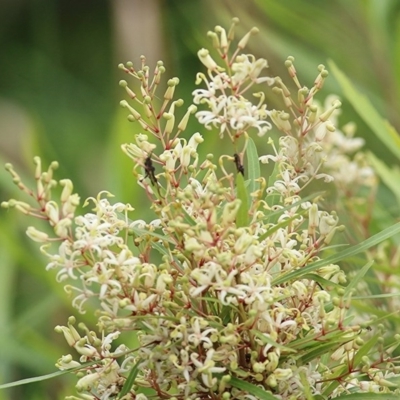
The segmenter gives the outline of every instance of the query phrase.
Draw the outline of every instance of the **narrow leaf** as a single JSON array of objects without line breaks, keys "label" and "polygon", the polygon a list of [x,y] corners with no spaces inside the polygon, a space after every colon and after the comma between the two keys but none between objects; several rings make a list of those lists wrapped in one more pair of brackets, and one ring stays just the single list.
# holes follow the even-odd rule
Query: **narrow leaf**
[{"label": "narrow leaf", "polygon": [[400,187],[398,183],[400,180],[400,173],[398,169],[392,169],[387,166],[384,162],[379,159],[372,153],[368,153],[368,160],[382,181],[393,193],[396,197],[400,204]]},{"label": "narrow leaf", "polygon": [[350,283],[346,287],[344,295],[345,297],[349,295],[352,289],[354,289],[365,275],[374,262],[374,260],[370,260],[364,267],[359,270],[355,277],[351,279]]},{"label": "narrow leaf", "polygon": [[127,394],[128,394],[134,384],[139,371],[139,367],[143,360],[139,360],[132,368],[127,379],[126,380],[118,396],[118,400]]},{"label": "narrow leaf", "polygon": [[246,151],[247,163],[248,174],[248,178],[250,182],[249,188],[249,192],[252,193],[260,188],[260,183],[255,181],[260,177],[261,172],[260,171],[260,167],[257,150],[256,146],[254,142],[250,137],[248,140]]},{"label": "narrow leaf", "polygon": [[274,396],[270,393],[253,384],[250,383],[234,377],[233,376],[229,382],[229,384],[241,390],[245,390],[246,391],[250,394],[261,400],[276,400],[276,397]]},{"label": "narrow leaf", "polygon": [[398,395],[389,394],[385,393],[353,393],[351,394],[346,394],[336,397],[336,399],[345,400],[398,400]]},{"label": "narrow leaf", "polygon": [[67,370],[63,371],[60,371],[49,374],[43,375],[37,377],[29,378],[8,383],[0,385],[0,390],[3,389],[24,385],[28,384],[42,381],[54,378],[71,372],[71,370]]},{"label": "narrow leaf", "polygon": [[281,274],[271,283],[274,285],[278,285],[301,277],[305,274],[314,271],[323,266],[338,262],[362,252],[400,232],[400,222],[399,222],[360,243],[338,253],[317,261],[286,274]]}]

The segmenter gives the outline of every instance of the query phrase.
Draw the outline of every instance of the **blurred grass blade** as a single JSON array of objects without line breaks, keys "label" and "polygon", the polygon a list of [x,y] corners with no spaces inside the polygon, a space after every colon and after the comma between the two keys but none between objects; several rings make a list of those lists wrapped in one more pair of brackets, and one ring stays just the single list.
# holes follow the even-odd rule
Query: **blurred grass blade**
[{"label": "blurred grass blade", "polygon": [[371,260],[362,268],[358,271],[355,277],[351,279],[350,283],[347,286],[345,290],[344,297],[348,296],[352,290],[353,289],[355,289],[358,284],[373,264],[375,260]]},{"label": "blurred grass blade", "polygon": [[345,400],[398,400],[399,396],[397,395],[381,393],[353,393],[351,394],[346,394],[336,397],[336,399]]},{"label": "blurred grass blade", "polygon": [[306,266],[293,271],[289,273],[279,275],[272,283],[272,285],[278,285],[302,277],[305,273],[309,273],[316,270],[321,267],[334,263],[335,263],[360,253],[400,232],[400,222],[399,222],[371,237],[358,244],[344,250],[338,253],[312,263]]},{"label": "blurred grass blade", "polygon": [[376,157],[373,153],[369,152],[367,156],[369,161],[381,180],[393,193],[396,197],[398,202],[400,203],[400,187],[399,183],[400,179],[400,173],[399,169],[395,167],[390,169],[386,164]]},{"label": "blurred grass blade", "polygon": [[358,92],[352,83],[340,69],[336,65],[333,61],[329,61],[329,67],[335,77],[339,83],[347,100],[351,103],[354,108],[359,115],[386,147],[390,151],[400,160],[400,135],[390,123],[382,118],[366,96]]}]

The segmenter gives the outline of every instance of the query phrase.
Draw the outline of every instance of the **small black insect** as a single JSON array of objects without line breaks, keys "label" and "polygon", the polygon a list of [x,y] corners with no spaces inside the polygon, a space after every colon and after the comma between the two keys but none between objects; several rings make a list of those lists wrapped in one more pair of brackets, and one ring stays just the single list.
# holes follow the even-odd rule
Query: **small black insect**
[{"label": "small black insect", "polygon": [[153,186],[157,184],[157,179],[155,175],[155,168],[153,165],[151,158],[151,156],[148,156],[145,160],[144,165],[145,175],[143,179],[147,178],[147,176],[150,180]]},{"label": "small black insect", "polygon": [[234,162],[236,166],[238,172],[240,172],[244,177],[244,167],[241,163],[241,161],[239,155],[235,153],[233,156],[234,158]]}]

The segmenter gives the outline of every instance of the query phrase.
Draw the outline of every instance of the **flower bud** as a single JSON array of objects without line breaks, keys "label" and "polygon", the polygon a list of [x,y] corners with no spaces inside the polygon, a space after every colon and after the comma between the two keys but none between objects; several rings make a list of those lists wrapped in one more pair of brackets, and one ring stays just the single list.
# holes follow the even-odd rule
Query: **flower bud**
[{"label": "flower bud", "polygon": [[86,391],[90,391],[94,385],[99,379],[101,374],[97,373],[91,373],[86,375],[78,381],[75,387],[78,392]]},{"label": "flower bud", "polygon": [[228,42],[227,37],[226,30],[220,26],[216,26],[214,31],[220,34],[220,47],[224,52],[228,47]]},{"label": "flower bud", "polygon": [[48,236],[46,233],[42,232],[31,226],[29,228],[28,226],[26,233],[28,237],[32,240],[36,242],[43,243],[48,241]]},{"label": "flower bud", "polygon": [[245,48],[251,36],[256,34],[259,33],[259,29],[255,27],[253,27],[248,33],[244,35],[244,36],[239,42],[237,47],[242,50],[243,49]]},{"label": "flower bud", "polygon": [[197,53],[200,60],[206,67],[208,69],[212,71],[217,69],[218,67],[217,63],[214,61],[210,55],[208,50],[203,48],[204,49],[199,50],[198,53]]}]

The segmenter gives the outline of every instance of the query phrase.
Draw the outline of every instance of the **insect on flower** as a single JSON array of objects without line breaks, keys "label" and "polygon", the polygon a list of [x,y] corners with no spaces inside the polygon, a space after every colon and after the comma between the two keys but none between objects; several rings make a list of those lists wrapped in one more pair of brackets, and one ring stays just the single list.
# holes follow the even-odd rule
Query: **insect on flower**
[{"label": "insect on flower", "polygon": [[235,153],[233,156],[234,158],[234,162],[236,166],[238,172],[240,172],[244,177],[244,167],[241,163],[241,161],[239,155]]},{"label": "insect on flower", "polygon": [[147,178],[147,176],[150,180],[153,186],[157,184],[157,179],[155,175],[155,167],[154,167],[151,159],[151,155],[149,155],[145,160],[144,165],[145,175],[143,179]]}]

